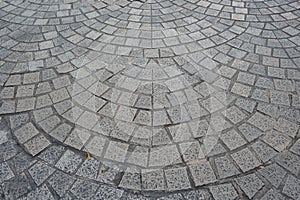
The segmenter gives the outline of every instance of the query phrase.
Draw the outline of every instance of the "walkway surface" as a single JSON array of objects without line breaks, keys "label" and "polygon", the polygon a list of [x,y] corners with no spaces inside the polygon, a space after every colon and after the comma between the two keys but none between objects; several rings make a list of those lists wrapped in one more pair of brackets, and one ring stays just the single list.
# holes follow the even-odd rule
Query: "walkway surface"
[{"label": "walkway surface", "polygon": [[296,0],[137,0],[0,0],[0,199],[44,200],[51,199],[114,199],[207,200],[254,199],[271,200],[300,199],[300,2]]}]

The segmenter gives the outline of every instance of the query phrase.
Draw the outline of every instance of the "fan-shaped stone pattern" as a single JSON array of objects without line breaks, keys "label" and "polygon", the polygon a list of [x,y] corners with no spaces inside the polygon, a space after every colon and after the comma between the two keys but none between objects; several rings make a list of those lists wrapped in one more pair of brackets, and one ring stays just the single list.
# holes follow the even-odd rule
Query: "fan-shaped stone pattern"
[{"label": "fan-shaped stone pattern", "polygon": [[[14,138],[21,146],[20,150],[42,159],[27,171],[38,186],[47,180],[47,186],[40,187],[28,195],[35,196],[40,190],[49,196],[48,186],[62,198],[64,190],[56,184],[57,177],[68,180],[65,189],[78,198],[101,198],[102,190],[108,190],[102,183],[128,189],[143,191],[163,191],[167,192],[196,189],[190,193],[180,193],[188,200],[193,196],[209,198],[210,194],[202,186],[207,185],[214,199],[237,198],[236,188],[249,198],[280,198],[283,194],[297,200],[297,182],[299,153],[297,149],[299,132],[299,54],[299,1],[197,1],[183,0],[179,1],[153,0],[136,1],[118,0],[113,1],[43,0],[14,0],[0,2],[0,111],[10,123]],[[15,171],[5,161],[0,167],[5,172],[0,177],[0,181],[12,178]],[[92,181],[87,194],[80,192],[87,179]],[[93,158],[89,161],[83,158],[84,152],[90,152]],[[123,191],[111,189],[120,199]],[[73,177],[85,179],[71,183]],[[43,173],[44,179],[35,175]],[[264,169],[260,165],[271,164]],[[55,172],[63,170],[63,175]],[[64,173],[71,174],[67,179]],[[100,189],[95,183],[101,183]],[[229,183],[217,184],[225,181]]]}]

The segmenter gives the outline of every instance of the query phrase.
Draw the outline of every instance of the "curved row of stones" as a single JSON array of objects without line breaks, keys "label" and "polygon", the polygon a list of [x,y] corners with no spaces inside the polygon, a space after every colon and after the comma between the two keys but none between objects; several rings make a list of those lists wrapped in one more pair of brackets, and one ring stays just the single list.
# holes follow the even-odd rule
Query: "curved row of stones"
[{"label": "curved row of stones", "polygon": [[[252,199],[299,199],[299,179],[297,178],[299,174],[299,141],[292,146],[289,151],[285,151],[281,153],[277,153],[262,142],[256,146],[264,153],[265,158],[272,157],[267,166],[240,176],[234,176],[218,183],[202,187],[190,186],[187,182],[187,178],[184,174],[185,168],[180,167],[175,170],[171,169],[161,170],[144,170],[141,175],[136,171],[125,172],[118,166],[109,162],[102,161],[92,158],[89,161],[85,154],[68,148],[59,144],[55,144],[50,146],[36,157],[32,157],[19,146],[12,135],[8,123],[12,128],[17,128],[29,122],[30,118],[28,114],[20,114],[10,118],[8,121],[1,118],[0,123],[1,130],[0,153],[0,157],[1,161],[0,166],[1,171],[0,180],[1,183],[0,194],[2,198],[17,199],[143,199],[158,199],[162,200],[171,199],[185,200],[196,199]],[[143,188],[144,193],[133,193],[129,191],[116,188],[119,182],[128,185],[134,185],[138,188]],[[181,192],[169,194],[164,192],[167,187],[170,192],[174,191],[177,187],[182,187]],[[207,173],[199,175],[204,180],[209,180],[211,174],[208,170]],[[187,191],[183,190],[191,187],[197,190]],[[154,195],[146,191],[158,190]],[[197,166],[208,167],[204,162]],[[229,161],[222,161],[226,164]],[[227,175],[229,172],[223,171]],[[126,179],[122,179],[125,175]]]},{"label": "curved row of stones", "polygon": [[[227,195],[233,199],[237,197],[236,188],[241,188],[248,198],[262,197],[273,181],[272,175],[266,175],[267,183],[258,170],[263,165],[269,165],[265,171],[280,171],[274,186],[280,190],[284,184],[283,195],[270,190],[266,195],[287,196],[295,199],[299,197],[299,187],[293,194],[299,173],[299,141],[299,86],[300,73],[298,69],[299,53],[299,2],[278,4],[271,0],[264,3],[232,2],[232,18],[227,18],[222,9],[231,10],[225,1],[218,4],[208,2],[164,1],[134,2],[122,1],[111,4],[103,1],[82,3],[75,1],[14,1],[1,3],[1,59],[0,63],[1,101],[0,113],[7,115],[14,137],[24,150],[35,157],[59,152],[52,162],[45,160],[35,168],[42,168],[46,165],[52,169],[46,173],[43,183],[53,173],[53,169],[95,181],[133,190],[152,191],[178,191],[196,188],[205,200],[211,194],[198,188],[208,185],[213,197],[217,199]],[[3,163],[2,167],[8,170],[4,180],[12,178],[9,165]],[[94,159],[83,161],[84,152],[90,152]],[[78,190],[72,194],[83,199],[79,191],[81,186],[77,183]],[[271,19],[261,14],[271,12]],[[27,16],[14,17],[26,12]],[[245,18],[239,18],[248,13],[249,8],[249,15]],[[59,196],[64,196],[52,187]]]},{"label": "curved row of stones", "polygon": [[[78,20],[91,19],[101,15],[110,13],[110,15],[124,21],[123,23],[131,22],[145,26],[151,26],[150,23],[168,22],[181,24],[180,19],[198,14],[204,14],[207,16],[217,16],[218,18],[251,21],[283,21],[293,19],[297,19],[299,4],[296,0],[279,2],[277,1],[246,2],[224,0],[217,3],[213,1],[187,1],[181,0],[169,2],[160,0],[146,1],[111,1],[102,1],[98,2],[92,1],[69,1],[45,2],[45,4],[40,4],[43,2],[33,2],[25,0],[21,1],[10,2],[11,5],[3,9],[4,14],[9,13],[4,19],[9,21],[13,18],[17,18],[17,22],[29,23],[33,23],[36,19],[40,19],[36,24],[48,22],[49,18],[51,23],[73,23],[75,18]],[[64,17],[61,21],[50,18]]]}]

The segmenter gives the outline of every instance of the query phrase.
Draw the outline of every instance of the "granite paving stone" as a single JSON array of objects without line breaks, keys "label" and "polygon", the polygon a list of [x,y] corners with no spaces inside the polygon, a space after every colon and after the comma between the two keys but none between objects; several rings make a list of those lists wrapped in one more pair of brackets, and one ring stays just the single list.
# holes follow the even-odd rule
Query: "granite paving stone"
[{"label": "granite paving stone", "polygon": [[18,198],[28,193],[32,190],[33,190],[32,186],[30,185],[30,181],[27,176],[23,173],[20,173],[11,180],[10,181],[5,183],[4,186],[4,191],[5,197],[10,198]]},{"label": "granite paving stone", "polygon": [[152,148],[150,152],[149,165],[152,166],[166,166],[171,164],[180,162],[181,158],[178,150],[175,145],[171,145],[169,146],[153,148]]},{"label": "granite paving stone", "polygon": [[0,182],[2,182],[6,180],[8,180],[14,177],[14,175],[8,164],[5,162],[1,164],[1,177]]},{"label": "granite paving stone", "polygon": [[238,127],[239,130],[244,136],[248,141],[252,141],[259,137],[264,133],[257,128],[247,123],[245,123],[243,124]]},{"label": "granite paving stone", "polygon": [[38,157],[47,163],[51,164],[55,164],[62,155],[64,152],[65,148],[63,146],[53,145],[55,146],[51,146],[44,151],[40,154],[39,155]]},{"label": "granite paving stone", "polygon": [[247,175],[236,180],[238,184],[248,197],[249,198],[251,199],[264,185],[264,183],[254,174],[249,174],[251,175]]},{"label": "granite paving stone", "polygon": [[59,169],[60,169],[68,173],[71,173],[75,171],[79,165],[82,160],[81,156],[80,156],[74,152],[67,150],[61,157],[58,161],[55,166]]},{"label": "granite paving stone", "polygon": [[100,185],[100,187],[99,187],[97,192],[94,197],[96,199],[105,199],[110,200],[121,199],[122,195],[123,197],[124,191],[122,191],[122,190],[111,187],[104,185]]},{"label": "granite paving stone", "polygon": [[272,199],[277,200],[282,200],[286,199],[284,196],[277,191],[273,189],[271,189],[261,198],[264,200],[268,200]]},{"label": "granite paving stone", "polygon": [[276,156],[277,152],[271,147],[265,143],[261,141],[256,141],[258,142],[253,143],[251,146],[256,154],[257,156],[258,154],[259,159],[263,161],[264,162],[266,162],[275,156]]},{"label": "granite paving stone", "polygon": [[215,163],[217,168],[217,171],[220,177],[221,178],[225,178],[236,175],[240,173],[236,166],[233,163],[227,156],[223,156],[215,159]]},{"label": "granite paving stone", "polygon": [[39,132],[34,126],[32,123],[28,123],[26,124],[19,129],[14,132],[14,134],[18,139],[19,142],[23,144],[24,143],[30,139],[38,134]]},{"label": "granite paving stone", "polygon": [[91,160],[86,159],[82,164],[80,168],[77,170],[76,174],[80,176],[89,178],[90,179],[96,179],[99,171],[100,163],[96,160],[93,158],[89,159]]},{"label": "granite paving stone", "polygon": [[259,166],[260,164],[260,162],[251,151],[247,148],[245,148],[235,153],[231,154],[232,157],[235,162],[236,162],[243,172],[249,171],[250,170],[254,168]]},{"label": "granite paving stone", "polygon": [[38,199],[53,200],[55,199],[49,189],[46,185],[42,185],[44,186],[39,187],[27,194],[26,195],[25,197],[19,198],[22,199]]},{"label": "granite paving stone", "polygon": [[142,175],[141,173],[142,179],[142,187],[146,190],[165,190],[166,184],[164,178],[163,170],[142,170]]},{"label": "granite paving stone", "polygon": [[194,179],[195,185],[198,186],[203,185],[214,182],[216,179],[216,177],[212,168],[208,161],[204,162],[194,163],[189,166],[189,168]]},{"label": "granite paving stone", "polygon": [[245,143],[246,145],[246,141],[240,136],[238,132],[233,129],[233,130],[227,132],[222,134],[221,135],[220,137],[221,139],[226,145],[230,150],[232,150],[244,145]]},{"label": "granite paving stone", "polygon": [[200,189],[200,190],[185,192],[183,194],[184,198],[189,199],[195,200],[198,199],[204,200],[205,199],[212,199],[211,195],[208,191],[207,189]]},{"label": "granite paving stone", "polygon": [[42,183],[56,170],[51,167],[41,162],[38,162],[30,168],[29,171],[30,174],[33,179],[38,186],[42,184]]},{"label": "granite paving stone", "polygon": [[109,163],[102,163],[102,165],[100,167],[99,174],[98,172],[97,180],[98,180],[104,183],[110,184],[114,183],[115,179],[120,176],[119,175],[119,173],[122,171],[116,166],[110,166],[112,165],[108,162]]},{"label": "granite paving stone", "polygon": [[281,166],[291,172],[295,175],[299,174],[299,156],[296,155],[290,152],[283,152],[283,153],[276,157],[276,162]]},{"label": "granite paving stone", "polygon": [[76,179],[75,178],[68,175],[62,172],[58,171],[56,171],[47,181],[49,184],[60,197],[63,197],[67,192],[73,184],[74,183]]},{"label": "granite paving stone", "polygon": [[293,199],[298,199],[299,197],[300,183],[299,179],[298,179],[293,176],[290,175],[288,176],[283,189],[283,193],[292,198]]},{"label": "granite paving stone", "polygon": [[165,173],[168,190],[173,191],[171,190],[175,190],[178,188],[186,189],[191,188],[190,183],[189,181],[187,172],[185,167],[180,167],[182,168],[177,168],[165,170],[164,169]]},{"label": "granite paving stone", "polygon": [[114,1],[102,0],[0,0],[0,199],[206,199],[299,199],[299,186],[300,64],[300,25],[299,0],[239,1],[192,0],[118,0]]},{"label": "granite paving stone", "polygon": [[109,145],[107,150],[106,153],[105,157],[108,159],[109,159],[121,162],[125,160],[125,157],[127,153],[128,145],[123,143],[111,141]]},{"label": "granite paving stone", "polygon": [[212,186],[211,185],[210,190],[214,198],[214,199],[218,200],[225,199],[231,200],[229,199],[235,199],[239,196],[238,195],[235,189],[232,184],[226,183],[228,184],[222,184],[218,186]]},{"label": "granite paving stone", "polygon": [[285,176],[287,172],[281,167],[280,166],[276,164],[273,164],[268,166],[263,169],[259,170],[259,173],[267,179],[271,184],[277,188],[279,187]]},{"label": "granite paving stone", "polygon": [[41,134],[38,135],[27,142],[24,145],[27,150],[30,154],[34,156],[36,155],[45,149],[50,145],[50,141],[44,136]]},{"label": "granite paving stone", "polygon": [[300,140],[298,139],[293,145],[290,150],[292,152],[300,156]]},{"label": "granite paving stone", "polygon": [[289,144],[291,140],[291,139],[287,137],[281,133],[277,131],[274,130],[266,132],[262,139],[265,142],[271,146],[276,150],[279,151],[283,151]]},{"label": "granite paving stone", "polygon": [[82,199],[92,199],[96,192],[98,187],[100,187],[96,184],[88,181],[81,180],[77,180],[74,184],[70,190],[72,194],[76,196],[77,198]]},{"label": "granite paving stone", "polygon": [[135,190],[140,190],[142,186],[141,177],[141,173],[139,169],[133,168],[127,168],[126,171],[125,171],[120,183],[120,186]]}]

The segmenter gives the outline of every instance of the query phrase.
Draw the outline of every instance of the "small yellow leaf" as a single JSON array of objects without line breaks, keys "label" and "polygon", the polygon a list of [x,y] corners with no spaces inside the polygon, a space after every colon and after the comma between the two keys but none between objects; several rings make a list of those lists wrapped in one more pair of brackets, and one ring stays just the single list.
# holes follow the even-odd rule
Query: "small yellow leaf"
[{"label": "small yellow leaf", "polygon": [[91,158],[91,156],[89,152],[88,151],[87,156],[88,160],[92,159]]},{"label": "small yellow leaf", "polygon": [[108,169],[105,169],[101,170],[101,173],[105,173],[109,170]]},{"label": "small yellow leaf", "polygon": [[259,169],[264,169],[266,167],[263,166],[259,166]]}]

